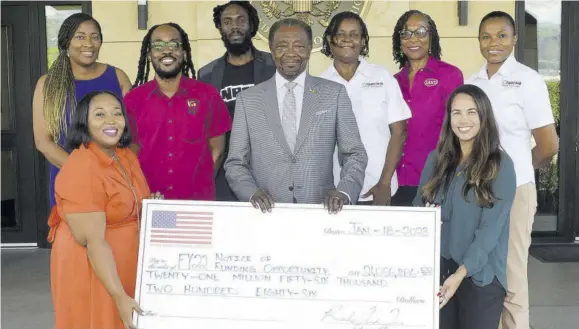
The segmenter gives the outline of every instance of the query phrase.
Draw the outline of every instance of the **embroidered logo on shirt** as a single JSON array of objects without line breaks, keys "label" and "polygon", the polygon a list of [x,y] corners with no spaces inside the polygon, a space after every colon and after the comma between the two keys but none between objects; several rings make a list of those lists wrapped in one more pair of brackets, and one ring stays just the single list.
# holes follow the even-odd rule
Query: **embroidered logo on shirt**
[{"label": "embroidered logo on shirt", "polygon": [[427,87],[433,87],[437,85],[438,85],[439,81],[437,79],[433,78],[429,78],[424,81],[424,85]]},{"label": "embroidered logo on shirt", "polygon": [[503,80],[502,82],[502,86],[505,87],[519,87],[523,84],[522,83],[521,81],[515,81]]},{"label": "embroidered logo on shirt", "polygon": [[364,83],[363,82],[362,87],[367,88],[379,88],[384,86],[383,82],[367,82],[369,83]]},{"label": "embroidered logo on shirt", "polygon": [[188,100],[187,101],[189,114],[196,115],[198,110],[198,100],[194,99],[190,99]]}]

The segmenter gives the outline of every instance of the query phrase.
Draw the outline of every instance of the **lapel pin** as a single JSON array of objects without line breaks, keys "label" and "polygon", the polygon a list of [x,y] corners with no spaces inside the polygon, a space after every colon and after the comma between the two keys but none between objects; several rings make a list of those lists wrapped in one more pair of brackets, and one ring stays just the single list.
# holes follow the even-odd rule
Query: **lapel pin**
[{"label": "lapel pin", "polygon": [[313,89],[310,89],[310,92],[313,94],[317,94],[317,90]]}]

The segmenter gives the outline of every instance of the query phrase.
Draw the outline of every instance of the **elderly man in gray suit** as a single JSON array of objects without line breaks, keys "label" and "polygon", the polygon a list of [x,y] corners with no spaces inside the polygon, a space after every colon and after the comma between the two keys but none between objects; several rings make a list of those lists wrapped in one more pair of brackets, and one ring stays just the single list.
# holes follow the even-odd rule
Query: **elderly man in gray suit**
[{"label": "elderly man in gray suit", "polygon": [[[284,203],[323,203],[330,213],[338,213],[344,205],[357,200],[363,184],[367,158],[347,91],[343,85],[327,80],[311,76],[306,71],[312,47],[312,29],[300,20],[290,18],[278,21],[271,28],[269,34],[269,44],[277,69],[274,77],[240,93],[237,97],[228,158],[224,165],[227,180],[232,190],[241,201],[249,200],[255,208],[270,212],[275,202]],[[339,185],[334,187],[333,172],[333,153],[337,144],[342,168]]]}]

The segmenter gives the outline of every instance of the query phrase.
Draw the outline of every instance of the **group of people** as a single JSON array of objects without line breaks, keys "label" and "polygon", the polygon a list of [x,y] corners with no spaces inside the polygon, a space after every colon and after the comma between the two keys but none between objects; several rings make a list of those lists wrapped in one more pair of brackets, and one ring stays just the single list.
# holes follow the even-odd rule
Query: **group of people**
[{"label": "group of people", "polygon": [[[132,312],[141,310],[134,300],[141,201],[146,198],[250,202],[263,212],[271,212],[275,203],[323,204],[329,213],[338,213],[345,204],[442,207],[440,328],[449,329],[529,329],[527,263],[531,229],[536,207],[534,169],[548,162],[559,149],[546,85],[538,73],[516,61],[512,52],[517,39],[513,17],[497,10],[483,17],[479,27],[480,50],[487,63],[465,84],[460,69],[441,60],[442,51],[436,24],[429,15],[412,9],[400,17],[393,32],[393,55],[401,70],[392,76],[386,68],[367,62],[370,39],[366,24],[356,13],[344,12],[334,15],[323,36],[322,52],[333,62],[318,78],[306,72],[312,48],[312,28],[298,19],[283,19],[270,26],[269,53],[257,50],[252,42],[260,22],[255,8],[247,1],[232,1],[215,7],[212,16],[226,48],[225,54],[200,69],[196,77],[188,35],[177,23],[153,25],[143,40],[135,83],[119,68],[97,62],[103,38],[99,23],[87,14],[74,14],[65,20],[58,34],[59,55],[47,74],[39,79],[33,99],[35,145],[51,163],[50,203],[51,283],[57,328],[133,328]],[[154,79],[149,81],[150,65],[154,70]]]}]

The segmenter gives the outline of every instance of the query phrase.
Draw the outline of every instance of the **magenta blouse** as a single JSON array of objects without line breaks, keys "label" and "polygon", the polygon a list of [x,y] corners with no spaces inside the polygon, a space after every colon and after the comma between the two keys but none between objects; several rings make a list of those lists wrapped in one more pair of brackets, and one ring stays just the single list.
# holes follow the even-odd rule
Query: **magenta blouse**
[{"label": "magenta blouse", "polygon": [[397,169],[398,178],[400,186],[418,186],[421,174],[425,164],[428,154],[436,148],[444,118],[446,109],[446,103],[453,90],[464,83],[462,72],[456,67],[440,60],[430,57],[427,65],[416,74],[411,89],[408,77],[408,64],[399,72],[395,75],[404,98],[411,110],[412,116],[407,123],[407,137],[401,160]]}]

